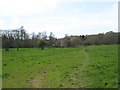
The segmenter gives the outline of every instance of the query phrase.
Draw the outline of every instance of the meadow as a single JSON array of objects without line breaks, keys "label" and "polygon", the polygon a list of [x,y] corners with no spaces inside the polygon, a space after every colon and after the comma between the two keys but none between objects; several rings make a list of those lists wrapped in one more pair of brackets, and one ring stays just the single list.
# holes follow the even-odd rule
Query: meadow
[{"label": "meadow", "polygon": [[100,45],[96,46],[83,46],[76,48],[45,48],[45,50],[43,50],[36,48],[22,48],[18,51],[15,50],[17,49],[12,49],[9,51],[4,51],[3,49],[2,56],[2,70],[3,70],[2,74],[2,78],[3,88],[117,88],[118,86],[118,45]]}]

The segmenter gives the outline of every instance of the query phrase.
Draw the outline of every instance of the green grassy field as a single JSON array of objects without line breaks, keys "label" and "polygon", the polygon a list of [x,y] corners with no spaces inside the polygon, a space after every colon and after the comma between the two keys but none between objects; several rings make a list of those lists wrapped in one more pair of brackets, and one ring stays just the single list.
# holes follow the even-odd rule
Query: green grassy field
[{"label": "green grassy field", "polygon": [[118,46],[116,45],[102,45],[100,46],[88,46],[76,48],[47,48],[43,51],[39,49],[35,48],[30,49],[26,48],[19,49],[21,50],[16,52],[14,48],[10,51],[3,51],[2,55],[3,60],[2,64],[3,72],[3,80],[2,78],[3,84],[3,88],[117,88],[118,84]]}]

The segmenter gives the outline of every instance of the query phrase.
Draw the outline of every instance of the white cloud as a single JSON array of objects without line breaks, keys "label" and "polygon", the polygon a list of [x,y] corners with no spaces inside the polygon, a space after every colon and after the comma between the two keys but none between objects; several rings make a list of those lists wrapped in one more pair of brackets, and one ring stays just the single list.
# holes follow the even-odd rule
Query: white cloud
[{"label": "white cloud", "polygon": [[43,14],[48,12],[56,7],[59,1],[60,0],[0,0],[0,12],[4,15],[22,15],[37,14],[35,13],[39,14]]},{"label": "white cloud", "polygon": [[64,2],[118,2],[120,0],[61,0]]},{"label": "white cloud", "polygon": [[50,11],[55,9],[59,3],[70,2],[118,2],[118,0],[0,0],[0,11],[1,15],[5,15],[3,16],[8,15],[12,16],[19,15],[24,15],[22,16],[33,14],[45,14],[49,12],[50,12]]},{"label": "white cloud", "polygon": [[[69,16],[65,17],[67,16],[56,17],[58,16],[54,17],[48,17],[36,18],[35,20],[35,18],[32,20],[30,21],[35,21],[33,20],[37,21],[37,19],[39,23],[40,21],[43,27],[45,24],[48,28],[48,26],[55,27],[59,27],[58,29],[64,30],[60,28],[66,28],[64,29],[69,28],[77,28],[75,29],[79,28],[84,27],[82,28],[87,27],[89,28],[91,26],[112,26],[110,27],[115,26],[117,26],[118,13],[117,10],[117,6],[116,4],[114,5],[110,8],[106,9],[104,12],[100,13],[96,13],[80,15],[79,17]],[[52,29],[54,30],[53,27]],[[48,29],[50,29],[49,27]]]},{"label": "white cloud", "polygon": [[4,26],[4,22],[1,18],[0,20],[0,27],[6,27]]},{"label": "white cloud", "polygon": [[[78,14],[80,15],[76,16],[73,14],[74,15],[54,16],[56,15],[50,16],[44,16],[45,13],[45,15],[46,15],[53,10],[56,9],[59,4],[59,3],[70,2],[82,2],[83,0],[44,0],[2,0],[2,2],[0,4],[0,16],[5,16],[3,15],[9,16],[10,20],[8,24],[6,19],[2,19],[1,17],[0,24],[0,29],[2,28],[6,29],[11,28],[17,28],[23,25],[25,28],[29,33],[34,32],[40,32],[44,31],[51,32],[55,33],[57,37],[65,36],[64,35],[65,33],[72,34],[78,34],[83,33],[85,34],[90,32],[92,33],[94,32],[99,33],[93,28],[107,27],[108,29],[112,29],[112,30],[117,28],[118,12],[117,11],[117,4],[114,5],[110,8],[105,9],[103,12],[97,13],[87,13],[87,14],[83,12],[83,10],[84,8],[77,9],[72,11],[77,15]],[[32,14],[37,15],[43,15],[43,16],[34,17],[31,17]],[[114,2],[113,0],[105,0],[103,1],[109,1]],[[106,30],[106,28],[105,28],[101,31],[98,32],[102,32]],[[28,17],[26,18],[20,17],[22,16]],[[84,0],[85,3],[85,1],[87,2],[89,0]],[[93,29],[95,30],[91,31],[89,31]],[[99,1],[101,1],[100,0],[96,0]],[[93,1],[95,0],[90,0]],[[103,0],[101,0],[102,2]]]}]

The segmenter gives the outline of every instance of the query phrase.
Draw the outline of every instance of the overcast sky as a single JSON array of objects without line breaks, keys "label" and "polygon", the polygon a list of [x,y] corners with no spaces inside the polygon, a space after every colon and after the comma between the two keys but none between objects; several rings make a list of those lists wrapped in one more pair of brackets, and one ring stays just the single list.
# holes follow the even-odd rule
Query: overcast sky
[{"label": "overcast sky", "polygon": [[35,32],[36,33],[46,31],[49,36],[49,32],[53,32],[54,33],[56,37],[64,37],[65,34],[72,35],[82,35],[91,34],[104,33],[109,31],[113,31],[117,32],[118,30],[118,0],[0,0],[0,29],[14,29],[24,26],[24,29],[29,33]]}]

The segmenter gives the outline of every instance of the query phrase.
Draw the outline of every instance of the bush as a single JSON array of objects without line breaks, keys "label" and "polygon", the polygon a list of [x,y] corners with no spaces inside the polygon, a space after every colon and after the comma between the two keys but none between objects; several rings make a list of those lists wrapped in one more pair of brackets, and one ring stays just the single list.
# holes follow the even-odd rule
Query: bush
[{"label": "bush", "polygon": [[46,44],[47,43],[43,40],[40,40],[39,44],[38,42],[38,48],[41,48],[43,50]]}]

